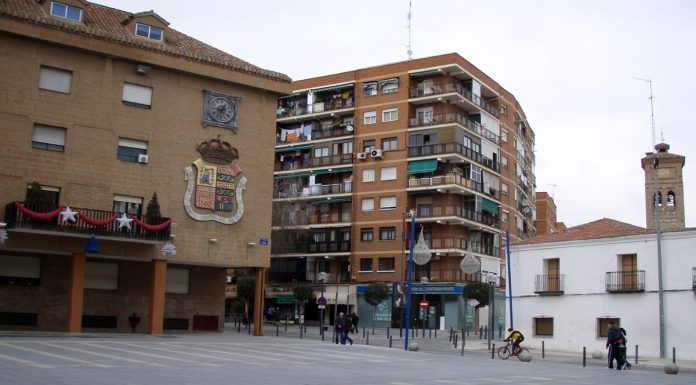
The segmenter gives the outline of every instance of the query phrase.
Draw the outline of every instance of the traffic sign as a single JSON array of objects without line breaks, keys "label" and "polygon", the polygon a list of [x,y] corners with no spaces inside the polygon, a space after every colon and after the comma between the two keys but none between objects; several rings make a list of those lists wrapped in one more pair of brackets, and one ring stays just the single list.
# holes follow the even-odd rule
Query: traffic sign
[{"label": "traffic sign", "polygon": [[420,307],[427,308],[429,305],[429,301],[422,300],[424,301],[420,301]]},{"label": "traffic sign", "polygon": [[316,301],[317,305],[324,306],[327,304],[327,298],[323,297],[318,297]]},{"label": "traffic sign", "polygon": [[471,307],[477,307],[475,306],[479,305],[479,301],[478,301],[475,299],[471,299],[467,300],[467,305]]}]

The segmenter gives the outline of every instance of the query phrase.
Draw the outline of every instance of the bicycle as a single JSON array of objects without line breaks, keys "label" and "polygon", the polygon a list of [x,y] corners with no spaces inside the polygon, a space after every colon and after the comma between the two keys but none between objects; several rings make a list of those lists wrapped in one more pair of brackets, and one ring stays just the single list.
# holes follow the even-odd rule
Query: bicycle
[{"label": "bicycle", "polygon": [[517,353],[512,353],[512,341],[508,341],[506,345],[499,348],[498,351],[498,355],[500,359],[507,359],[512,355],[516,355],[519,360],[519,355],[522,351],[526,351],[526,352],[531,354],[529,350],[527,348],[523,347],[519,347],[519,352]]}]

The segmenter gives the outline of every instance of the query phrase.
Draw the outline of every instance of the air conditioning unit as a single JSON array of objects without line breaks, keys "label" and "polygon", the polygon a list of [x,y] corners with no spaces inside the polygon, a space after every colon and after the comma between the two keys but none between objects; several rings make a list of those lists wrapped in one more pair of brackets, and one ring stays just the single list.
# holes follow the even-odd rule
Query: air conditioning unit
[{"label": "air conditioning unit", "polygon": [[142,163],[147,164],[149,159],[147,154],[139,154],[137,160],[138,163]]},{"label": "air conditioning unit", "polygon": [[371,151],[371,156],[374,158],[382,158],[383,156],[383,151],[380,149],[375,149]]},{"label": "air conditioning unit", "polygon": [[367,158],[367,154],[364,152],[358,152],[356,155],[357,159],[363,160]]}]

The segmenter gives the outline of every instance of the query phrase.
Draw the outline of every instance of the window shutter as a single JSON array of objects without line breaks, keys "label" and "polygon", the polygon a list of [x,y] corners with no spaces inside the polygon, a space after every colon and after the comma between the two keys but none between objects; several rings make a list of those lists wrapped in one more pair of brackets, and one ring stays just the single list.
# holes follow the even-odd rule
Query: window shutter
[{"label": "window shutter", "polygon": [[66,131],[64,128],[47,126],[39,125],[34,125],[34,131],[32,141],[37,142],[55,145],[64,146],[65,142]]},{"label": "window shutter", "polygon": [[123,92],[123,101],[144,105],[151,106],[152,88],[128,83],[124,83]]}]

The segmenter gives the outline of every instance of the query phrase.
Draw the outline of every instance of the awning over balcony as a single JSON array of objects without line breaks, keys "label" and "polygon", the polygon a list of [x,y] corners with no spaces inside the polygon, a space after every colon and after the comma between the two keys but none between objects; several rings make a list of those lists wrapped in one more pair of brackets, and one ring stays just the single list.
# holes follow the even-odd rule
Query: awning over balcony
[{"label": "awning over balcony", "polygon": [[379,83],[380,88],[382,88],[386,85],[394,84],[398,86],[399,84],[399,78],[395,77],[393,78],[391,78],[380,80]]},{"label": "awning over balcony", "polygon": [[432,172],[437,169],[437,159],[426,159],[428,160],[408,161],[408,169],[407,174],[414,174]]},{"label": "awning over balcony", "polygon": [[275,152],[280,153],[289,152],[303,150],[312,148],[312,145],[305,145],[301,146],[287,147],[280,148],[276,148]]},{"label": "awning over balcony", "polygon": [[311,176],[310,175],[309,173],[298,173],[296,174],[291,174],[279,175],[274,178],[277,180],[282,180],[299,178]]},{"label": "awning over balcony", "polygon": [[412,77],[421,77],[426,76],[439,74],[441,73],[441,69],[433,69],[429,70],[426,70],[412,73],[408,74]]},{"label": "awning over balcony", "polygon": [[492,214],[498,214],[499,204],[485,198],[483,198],[482,201],[482,209]]},{"label": "awning over balcony", "polygon": [[350,202],[353,200],[349,197],[345,197],[347,198],[341,198],[322,200],[312,201],[311,204],[316,205],[326,204],[341,203]]},{"label": "awning over balcony", "polygon": [[341,90],[345,89],[352,88],[354,87],[354,83],[345,83],[347,84],[343,84],[326,87],[315,89],[312,91],[316,93],[318,92],[322,92],[336,90]]},{"label": "awning over balcony", "polygon": [[280,97],[277,99],[288,99],[292,98],[305,94],[305,92],[301,92],[299,93],[294,93],[290,95]]},{"label": "awning over balcony", "polygon": [[346,172],[352,172],[352,167],[344,167],[342,168],[336,168],[328,169],[316,170],[314,171],[314,175],[330,174],[334,174]]}]

